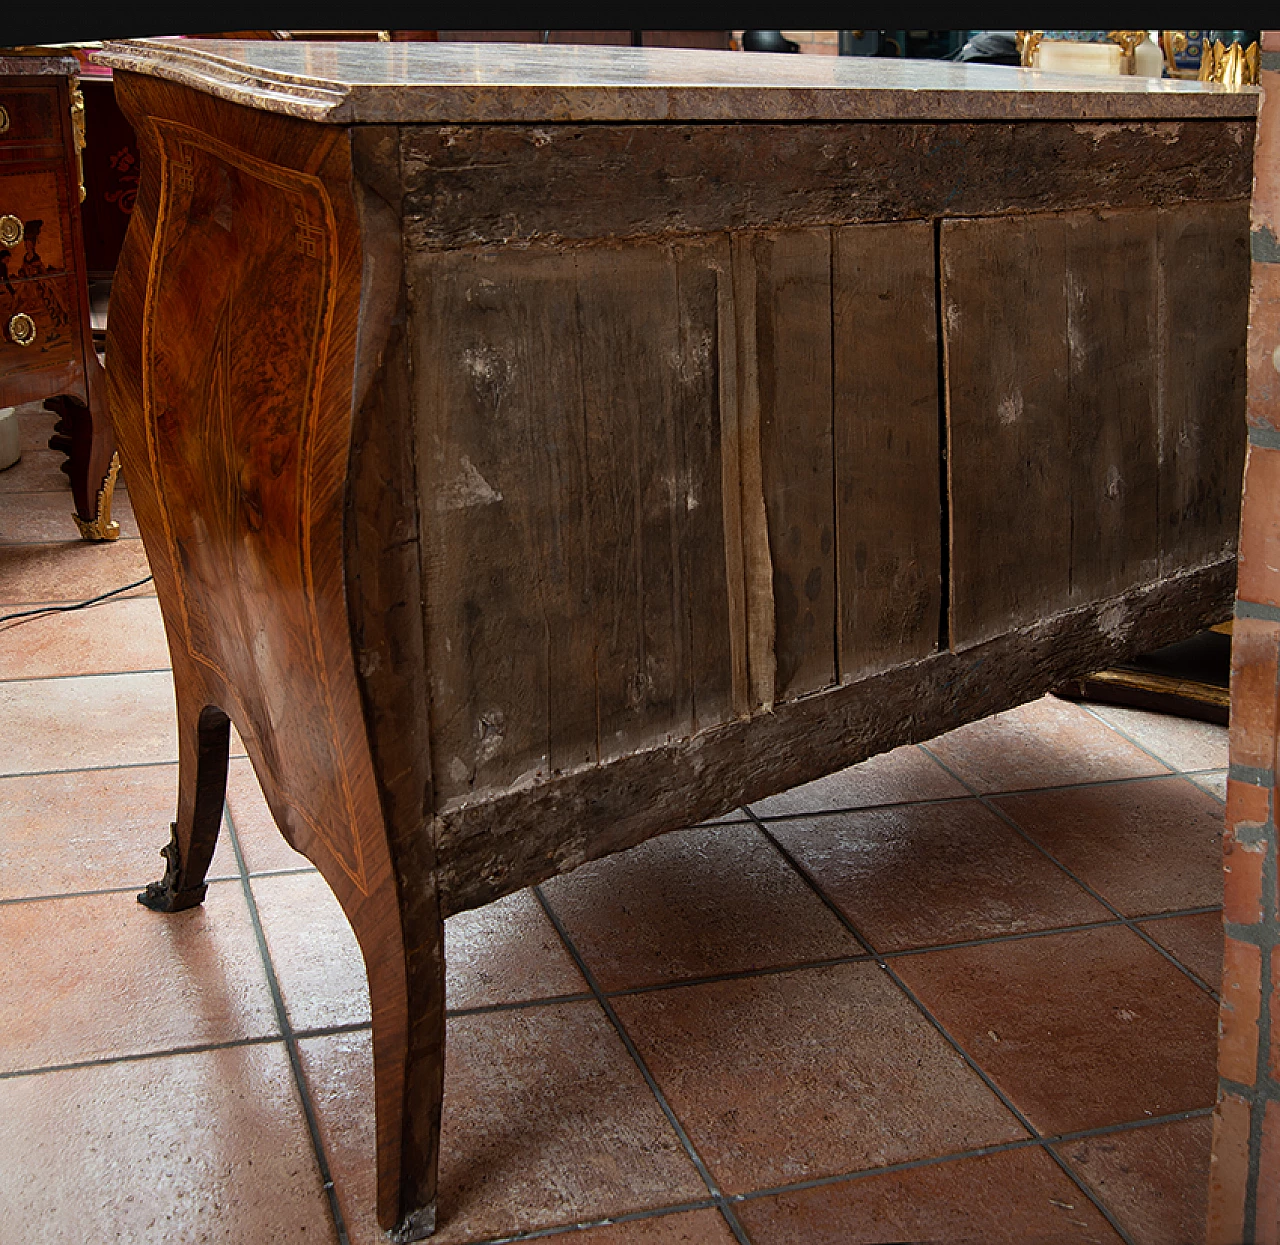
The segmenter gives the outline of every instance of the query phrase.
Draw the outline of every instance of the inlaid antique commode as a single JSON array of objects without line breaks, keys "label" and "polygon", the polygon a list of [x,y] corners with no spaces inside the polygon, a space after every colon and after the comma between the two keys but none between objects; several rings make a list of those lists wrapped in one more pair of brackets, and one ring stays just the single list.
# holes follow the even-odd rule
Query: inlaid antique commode
[{"label": "inlaid antique commode", "polygon": [[114,540],[121,529],[111,517],[111,502],[119,468],[101,368],[93,343],[80,208],[83,195],[84,110],[76,58],[58,55],[0,54],[0,408],[41,401],[59,417],[50,445],[68,456],[64,468],[73,491],[73,519],[84,540]]},{"label": "inlaid antique commode", "polygon": [[333,887],[361,943],[372,997],[381,1222],[407,1240],[433,1229],[443,1063],[443,919],[591,859],[1041,694],[1061,681],[1190,633],[1230,614],[1242,454],[1248,203],[1256,96],[1177,82],[1059,78],[1002,67],[602,48],[145,41],[107,45],[118,95],[139,136],[143,177],[111,299],[107,379],[134,503],[168,630],[179,713],[181,787],[165,877],[142,898],[162,911],[198,904],[221,816],[230,720],[240,731],[279,827]]}]

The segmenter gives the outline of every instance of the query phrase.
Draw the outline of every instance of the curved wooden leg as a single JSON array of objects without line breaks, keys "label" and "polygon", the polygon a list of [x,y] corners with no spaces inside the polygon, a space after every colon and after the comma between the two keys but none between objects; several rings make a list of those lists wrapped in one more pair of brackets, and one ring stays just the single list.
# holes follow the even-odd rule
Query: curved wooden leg
[{"label": "curved wooden leg", "polygon": [[205,898],[206,886],[204,880],[215,848],[221,823],[229,759],[230,723],[226,714],[214,706],[191,707],[183,693],[178,690],[179,760],[178,818],[171,826],[171,838],[161,853],[167,863],[163,879],[149,884],[137,897],[139,902],[155,911],[174,912],[198,905]]},{"label": "curved wooden leg", "polygon": [[120,533],[119,524],[111,518],[111,504],[120,463],[107,404],[105,376],[95,354],[86,369],[89,402],[85,404],[67,395],[46,399],[44,407],[59,416],[48,445],[68,458],[61,468],[70,481],[75,509],[73,516],[83,539],[96,542],[117,540]]},{"label": "curved wooden leg", "polygon": [[418,1241],[431,1235],[436,1228],[440,1125],[444,1078],[445,1006],[443,926],[432,889],[424,887],[402,904],[390,879],[385,887],[348,914],[363,952],[371,1000],[377,1136],[377,1210],[379,1222],[395,1243]]}]

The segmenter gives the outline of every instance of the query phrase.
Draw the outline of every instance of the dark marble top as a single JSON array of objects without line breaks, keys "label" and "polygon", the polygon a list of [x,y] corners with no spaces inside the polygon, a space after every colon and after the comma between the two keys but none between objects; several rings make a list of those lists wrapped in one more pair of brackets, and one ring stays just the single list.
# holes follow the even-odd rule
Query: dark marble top
[{"label": "dark marble top", "polygon": [[1259,92],[1177,80],[1067,75],[1008,67],[934,61],[674,49],[484,43],[355,43],[176,39],[108,42],[94,58],[116,70],[141,72],[183,83],[240,104],[314,120],[341,123],[426,122],[430,123],[618,121],[993,120],[1048,119],[1113,120],[1254,116]]},{"label": "dark marble top", "polygon": [[9,53],[0,55],[0,76],[52,75],[59,76],[69,76],[78,74],[80,70],[79,63],[74,56],[50,54],[46,55]]}]

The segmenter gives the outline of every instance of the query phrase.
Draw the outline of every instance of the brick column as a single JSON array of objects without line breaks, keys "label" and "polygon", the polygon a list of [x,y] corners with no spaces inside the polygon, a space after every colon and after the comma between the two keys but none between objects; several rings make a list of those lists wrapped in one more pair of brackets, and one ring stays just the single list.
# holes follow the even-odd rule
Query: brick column
[{"label": "brick column", "polygon": [[1280,1008],[1275,1005],[1280,982],[1280,911],[1277,888],[1276,776],[1280,715],[1280,31],[1264,32],[1262,85],[1264,94],[1257,135],[1252,213],[1252,280],[1248,345],[1248,436],[1232,658],[1230,765],[1224,846],[1224,968],[1219,1030],[1219,1090],[1215,1115],[1207,1237],[1211,1245],[1280,1245]]}]

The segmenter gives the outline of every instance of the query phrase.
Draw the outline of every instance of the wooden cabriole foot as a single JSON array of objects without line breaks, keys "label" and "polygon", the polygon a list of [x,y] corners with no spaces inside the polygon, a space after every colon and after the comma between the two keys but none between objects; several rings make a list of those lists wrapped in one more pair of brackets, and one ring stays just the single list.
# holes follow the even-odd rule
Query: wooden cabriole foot
[{"label": "wooden cabriole foot", "polygon": [[399,1245],[426,1239],[435,1233],[437,1218],[436,1203],[434,1202],[405,1216],[396,1227],[388,1233],[389,1240]]},{"label": "wooden cabriole foot", "polygon": [[175,912],[199,905],[205,897],[208,888],[203,881],[193,885],[184,880],[181,850],[178,837],[177,822],[171,824],[171,839],[160,852],[166,863],[164,876],[160,881],[148,883],[145,890],[137,896],[137,901],[155,912]]},{"label": "wooden cabriole foot", "polygon": [[114,541],[120,537],[120,525],[111,516],[111,506],[117,477],[121,466],[108,409],[102,368],[95,357],[86,367],[88,402],[81,402],[69,394],[46,399],[45,408],[58,416],[49,447],[67,455],[61,469],[68,477],[72,489],[74,508],[73,517],[82,538],[94,542]]},{"label": "wooden cabriole foot", "polygon": [[226,714],[210,705],[196,713],[185,706],[183,693],[178,694],[179,741],[179,781],[178,820],[171,824],[171,839],[160,852],[167,863],[164,876],[137,896],[138,902],[157,912],[177,912],[200,904],[206,895],[205,877],[213,855],[221,823],[229,758],[230,722]]}]

